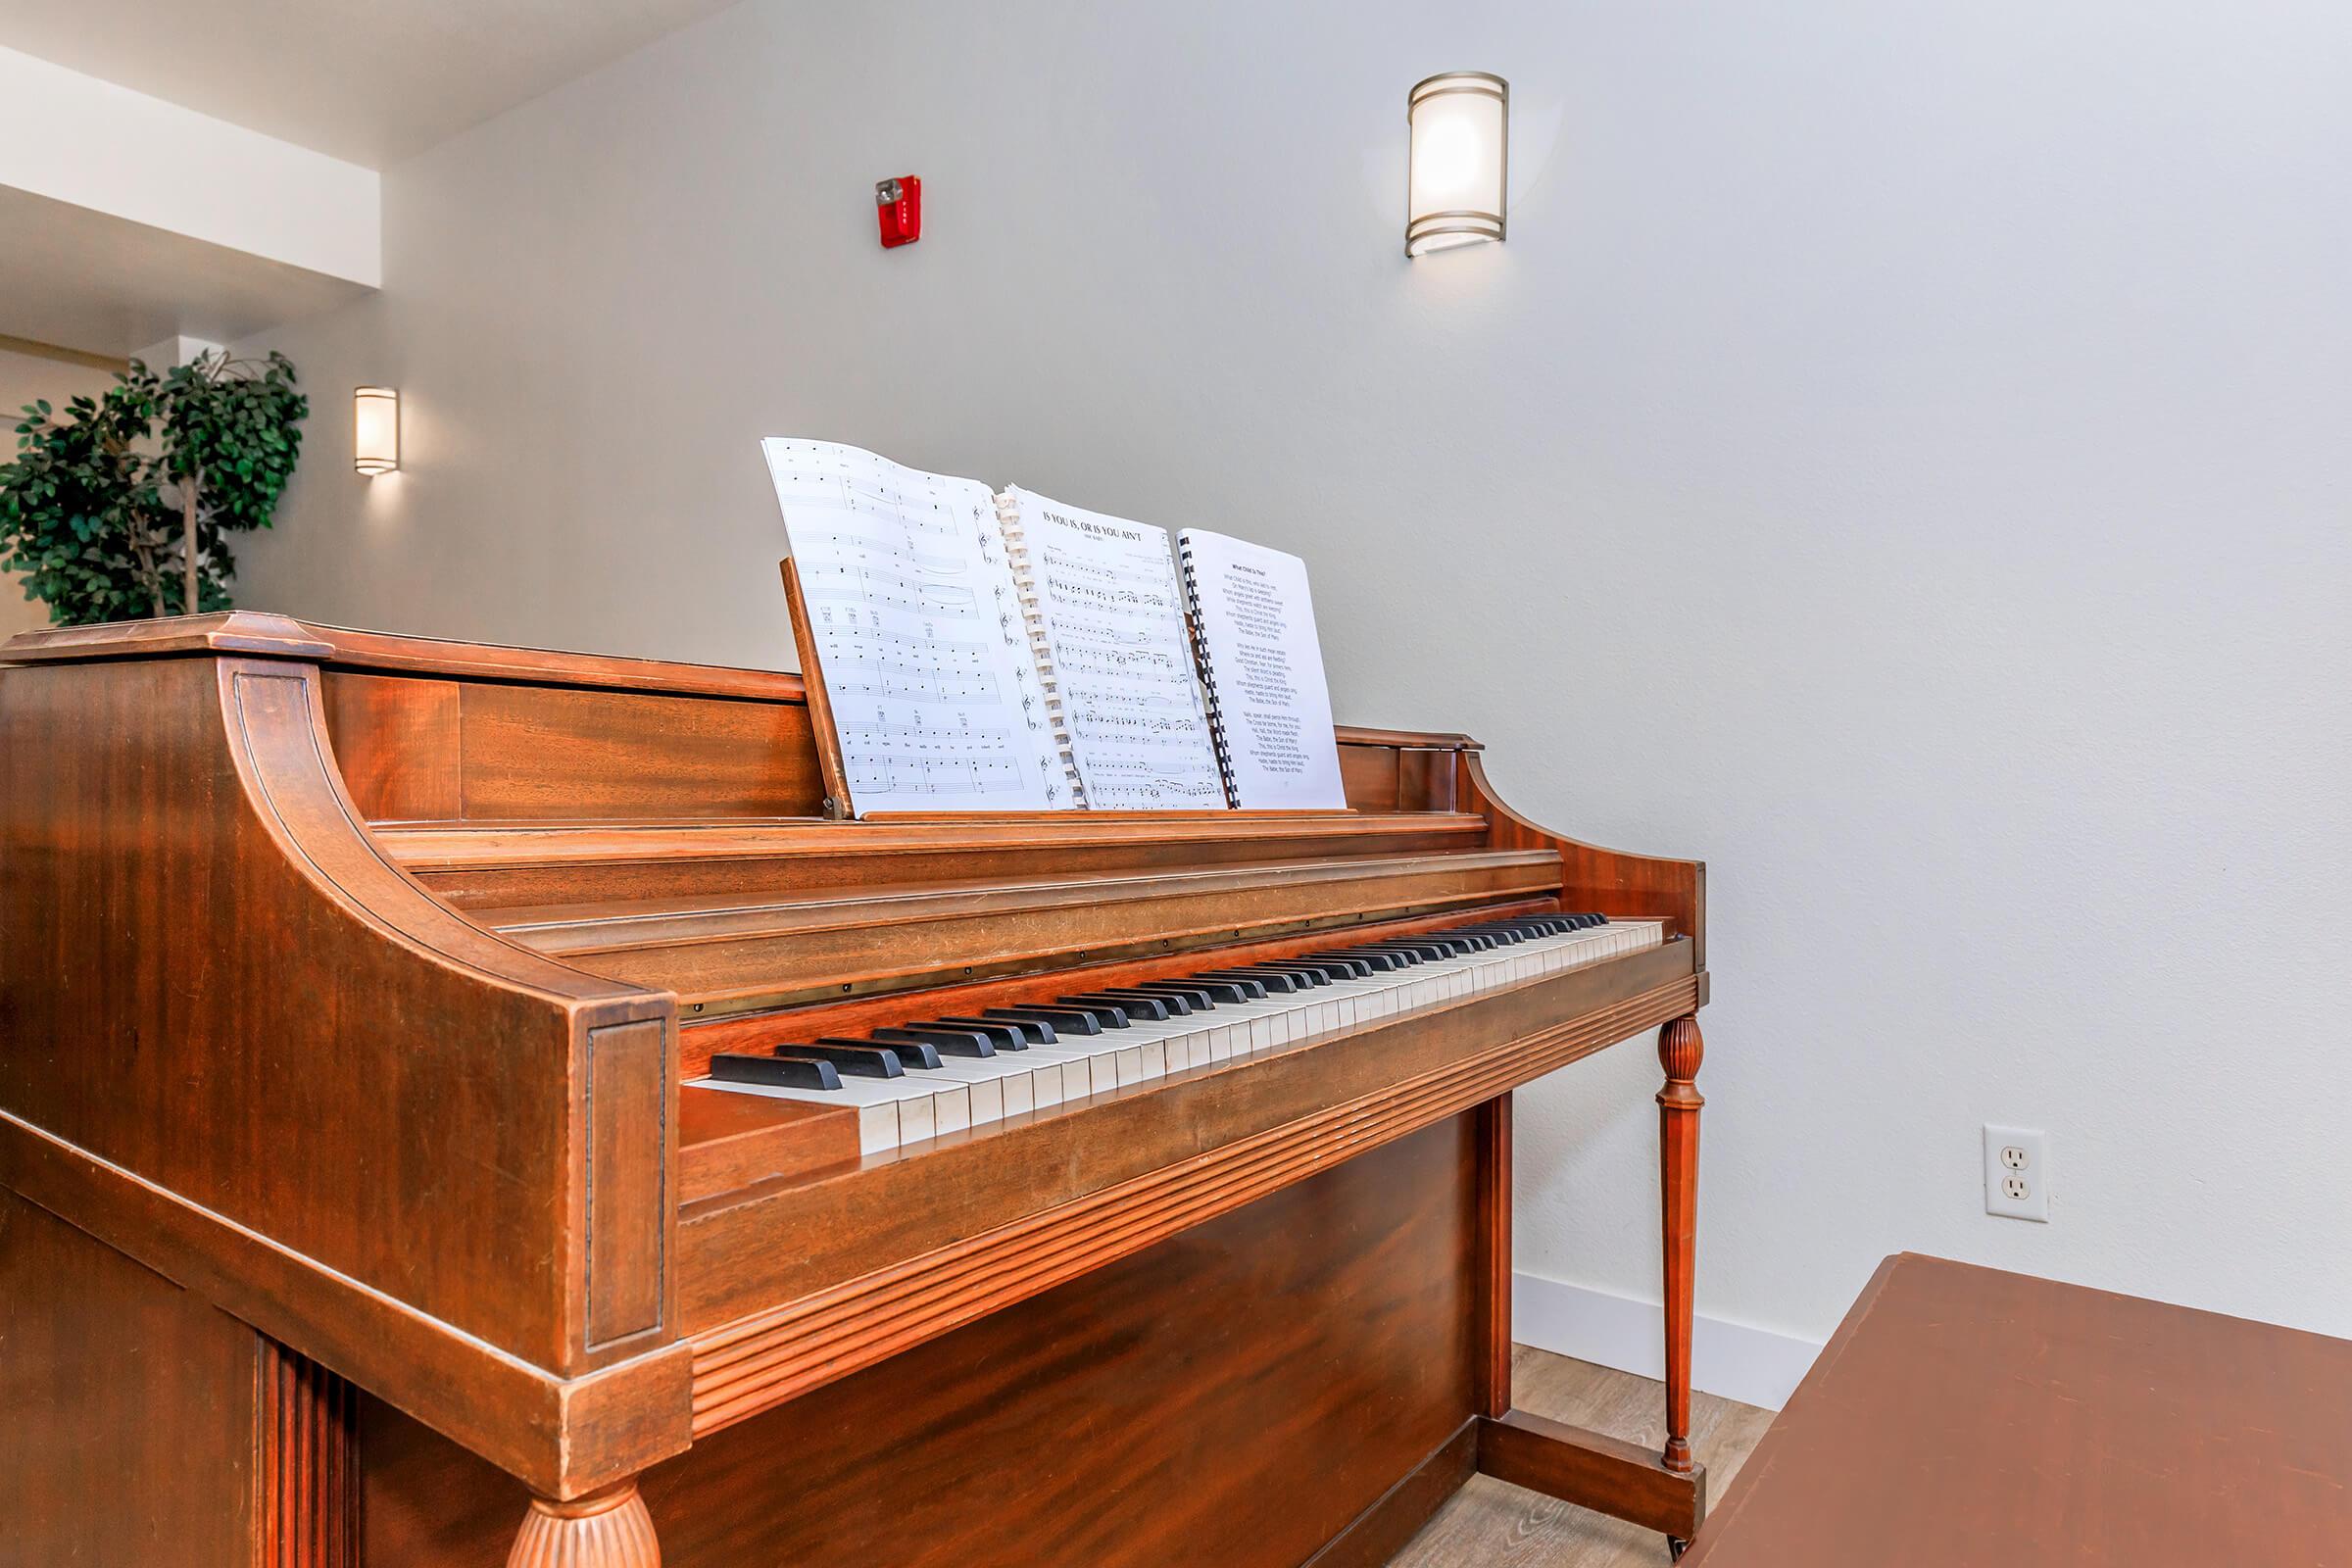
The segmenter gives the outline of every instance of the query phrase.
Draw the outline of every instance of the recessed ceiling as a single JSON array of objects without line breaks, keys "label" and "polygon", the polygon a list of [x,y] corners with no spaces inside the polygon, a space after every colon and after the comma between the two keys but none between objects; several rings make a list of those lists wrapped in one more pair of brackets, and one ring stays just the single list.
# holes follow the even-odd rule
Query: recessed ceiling
[{"label": "recessed ceiling", "polygon": [[0,334],[115,358],[127,357],[167,338],[182,335],[224,344],[275,324],[335,308],[368,294],[365,285],[0,185]]},{"label": "recessed ceiling", "polygon": [[1,45],[349,162],[379,170],[572,79],[663,34],[726,8],[735,0],[214,0],[167,5],[148,0],[0,0]]}]

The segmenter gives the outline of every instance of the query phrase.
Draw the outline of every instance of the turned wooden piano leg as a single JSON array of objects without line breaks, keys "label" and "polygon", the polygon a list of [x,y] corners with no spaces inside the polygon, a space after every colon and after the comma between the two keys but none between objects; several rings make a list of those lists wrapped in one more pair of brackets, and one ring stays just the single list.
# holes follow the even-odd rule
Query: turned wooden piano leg
[{"label": "turned wooden piano leg", "polygon": [[1661,1462],[1670,1472],[1690,1473],[1694,1466],[1690,1445],[1691,1351],[1694,1306],[1694,1258],[1699,1113],[1704,1102],[1694,1083],[1703,1055],[1703,1040],[1695,1017],[1686,1016],[1669,1022],[1661,1029],[1657,1053],[1667,1080],[1659,1093],[1664,1287],[1667,1435]]},{"label": "turned wooden piano leg", "polygon": [[507,1568],[660,1568],[661,1555],[652,1521],[633,1480],[574,1500],[563,1501],[535,1497],[509,1556]]}]

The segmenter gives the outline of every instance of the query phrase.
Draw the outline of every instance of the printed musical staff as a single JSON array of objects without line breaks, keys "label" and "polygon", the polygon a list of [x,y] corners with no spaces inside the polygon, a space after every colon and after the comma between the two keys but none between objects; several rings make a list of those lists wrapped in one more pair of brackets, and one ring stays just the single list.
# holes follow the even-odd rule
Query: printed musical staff
[{"label": "printed musical staff", "polygon": [[1221,808],[1226,803],[1180,608],[1180,592],[1167,535],[1155,527],[1092,513],[1015,489],[1005,496],[1002,513],[1014,549],[1021,554],[1074,761],[1089,806],[1096,808]]},{"label": "printed musical staff", "polygon": [[858,808],[1043,808],[1071,804],[1071,794],[1018,609],[1018,590],[995,517],[994,495],[976,481],[913,470],[856,448],[821,442],[768,440],[761,444],[784,516],[822,677],[835,704],[849,790]]}]

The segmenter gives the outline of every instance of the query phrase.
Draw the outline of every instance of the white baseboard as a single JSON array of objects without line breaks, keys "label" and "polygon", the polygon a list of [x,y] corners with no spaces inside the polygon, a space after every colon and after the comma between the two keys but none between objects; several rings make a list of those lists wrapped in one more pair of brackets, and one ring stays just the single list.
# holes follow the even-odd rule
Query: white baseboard
[{"label": "white baseboard", "polygon": [[[1514,1275],[1513,1337],[1524,1345],[1655,1379],[1663,1376],[1664,1334],[1660,1305],[1524,1273]],[[1693,1327],[1692,1381],[1697,1390],[1775,1411],[1783,1406],[1823,1347],[1817,1343],[1700,1314]]]}]

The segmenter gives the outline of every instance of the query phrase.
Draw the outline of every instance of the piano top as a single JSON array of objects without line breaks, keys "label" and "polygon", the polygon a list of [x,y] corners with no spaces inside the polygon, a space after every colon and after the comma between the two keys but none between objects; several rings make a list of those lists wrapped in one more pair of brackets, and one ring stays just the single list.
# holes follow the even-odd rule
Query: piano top
[{"label": "piano top", "polygon": [[[235,611],[211,614],[30,631],[0,641],[0,666],[202,652],[286,658],[318,662],[330,669],[710,697],[807,706],[805,683],[797,672],[682,662],[425,637],[343,627],[265,612]],[[1466,735],[1341,725],[1342,743],[1477,751],[1481,744]]]}]

